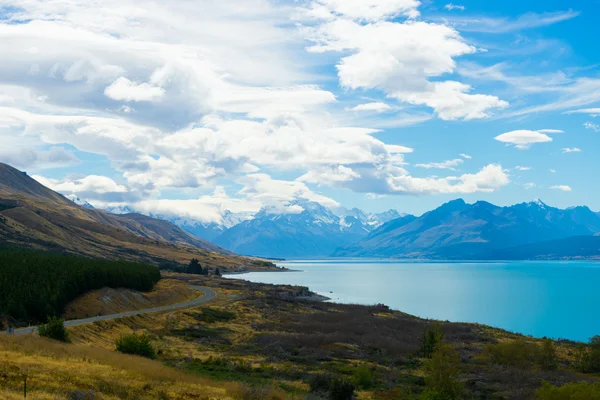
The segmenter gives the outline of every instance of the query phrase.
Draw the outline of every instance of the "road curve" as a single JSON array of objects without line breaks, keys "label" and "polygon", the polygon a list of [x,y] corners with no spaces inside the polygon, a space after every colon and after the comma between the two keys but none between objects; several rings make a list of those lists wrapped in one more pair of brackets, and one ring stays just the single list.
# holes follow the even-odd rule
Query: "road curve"
[{"label": "road curve", "polygon": [[[65,321],[64,325],[68,327],[81,325],[94,322],[114,319],[151,313],[193,307],[210,301],[216,297],[216,292],[208,287],[203,287],[195,285],[189,285],[190,288],[204,293],[204,296],[194,300],[183,303],[141,310],[131,311],[108,315],[87,318],[75,320]],[[14,333],[18,335],[29,334],[33,333],[37,328],[37,326],[27,327],[28,328],[15,329]]]}]

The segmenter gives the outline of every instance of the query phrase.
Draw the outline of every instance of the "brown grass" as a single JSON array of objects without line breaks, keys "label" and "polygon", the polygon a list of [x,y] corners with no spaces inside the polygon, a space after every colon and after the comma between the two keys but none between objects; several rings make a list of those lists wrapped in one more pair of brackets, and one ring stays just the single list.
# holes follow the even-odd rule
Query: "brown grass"
[{"label": "brown grass", "polygon": [[145,309],[186,302],[202,296],[202,293],[190,288],[188,284],[180,280],[170,279],[161,279],[151,292],[143,293],[127,289],[117,289],[105,288],[88,293],[68,305],[64,317],[67,320],[71,319],[86,318],[92,316],[113,314],[128,311]]}]

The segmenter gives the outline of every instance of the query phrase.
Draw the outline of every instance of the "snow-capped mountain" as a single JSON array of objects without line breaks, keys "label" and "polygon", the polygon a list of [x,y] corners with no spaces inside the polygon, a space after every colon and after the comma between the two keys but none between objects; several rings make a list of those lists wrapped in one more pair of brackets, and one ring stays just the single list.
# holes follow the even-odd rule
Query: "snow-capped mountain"
[{"label": "snow-capped mountain", "polygon": [[330,209],[316,202],[304,201],[293,201],[288,204],[286,209],[292,212],[284,213],[268,208],[264,208],[257,213],[252,220],[248,220],[240,223],[227,230],[221,235],[215,238],[216,243],[235,252],[242,254],[270,257],[307,257],[328,256],[339,247],[353,243],[361,239],[394,215],[392,211],[383,215],[366,213],[358,209],[344,210],[337,214]]},{"label": "snow-capped mountain", "polygon": [[190,218],[171,218],[169,221],[190,233],[201,238],[208,240],[213,241],[220,235],[228,229],[242,222],[253,218],[253,213],[241,212],[243,213],[234,213],[228,210],[226,210],[223,215],[221,223],[213,222],[205,222]]},{"label": "snow-capped mountain", "polygon": [[68,194],[70,195],[65,195],[63,196],[78,205],[85,208],[94,209],[94,206],[93,206],[88,202],[79,198],[77,195],[73,194]]},{"label": "snow-capped mountain", "polygon": [[126,204],[125,206],[106,207],[104,210],[113,214],[123,215],[126,214],[136,213],[137,212],[128,206]]}]

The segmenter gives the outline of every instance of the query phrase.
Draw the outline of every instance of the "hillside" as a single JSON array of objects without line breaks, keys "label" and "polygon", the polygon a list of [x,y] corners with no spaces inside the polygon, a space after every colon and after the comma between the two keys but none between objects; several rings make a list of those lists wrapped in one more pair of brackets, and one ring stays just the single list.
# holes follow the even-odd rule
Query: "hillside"
[{"label": "hillside", "polygon": [[[502,249],[514,248],[535,243],[567,238],[573,236],[591,236],[600,232],[600,217],[586,207],[577,207],[563,210],[549,206],[540,201],[519,204],[508,207],[500,207],[481,201],[468,205],[461,198],[450,202],[417,218],[413,217],[404,217],[388,222],[357,243],[335,251],[334,256],[357,257],[394,257],[417,258],[460,259],[492,258],[502,255]],[[576,248],[564,249],[565,254],[579,255]],[[532,252],[530,257],[536,258],[544,256],[533,251],[534,247],[530,247]],[[565,241],[564,245],[570,244],[577,247],[577,241]]]},{"label": "hillside", "polygon": [[238,270],[253,265],[252,260],[236,256],[211,243],[196,237],[167,222],[135,214],[127,215],[116,215],[103,211],[80,206],[57,193],[45,187],[25,174],[5,164],[0,163],[0,244],[7,246],[22,246],[40,249],[64,251],[74,254],[90,256],[96,258],[119,259],[148,262],[157,264],[163,261],[186,263],[192,258],[197,258],[207,266]]}]

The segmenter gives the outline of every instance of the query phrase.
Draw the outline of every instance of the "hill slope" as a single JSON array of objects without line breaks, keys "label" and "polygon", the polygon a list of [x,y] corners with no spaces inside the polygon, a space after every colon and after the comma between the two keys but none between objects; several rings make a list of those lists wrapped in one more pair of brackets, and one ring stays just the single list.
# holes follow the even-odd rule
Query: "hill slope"
[{"label": "hill slope", "polygon": [[587,207],[579,207],[563,210],[549,206],[539,201],[519,204],[509,207],[500,207],[481,201],[470,205],[460,199],[449,202],[417,218],[405,217],[388,222],[356,244],[337,250],[333,255],[340,256],[365,257],[387,257],[465,259],[482,258],[489,258],[491,254],[498,255],[500,250],[540,242],[566,238],[572,236],[590,236],[600,232],[600,218]]},{"label": "hill slope", "polygon": [[41,249],[51,249],[98,258],[121,259],[158,263],[164,260],[186,263],[192,258],[199,258],[204,265],[228,269],[236,269],[245,265],[251,265],[253,260],[235,256],[211,243],[200,239],[167,222],[135,214],[117,216],[104,211],[81,207],[59,194],[45,187],[25,174],[5,164],[0,163],[0,244],[23,246]]}]

